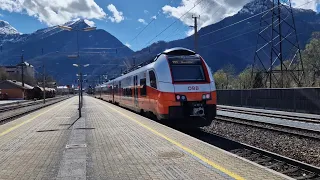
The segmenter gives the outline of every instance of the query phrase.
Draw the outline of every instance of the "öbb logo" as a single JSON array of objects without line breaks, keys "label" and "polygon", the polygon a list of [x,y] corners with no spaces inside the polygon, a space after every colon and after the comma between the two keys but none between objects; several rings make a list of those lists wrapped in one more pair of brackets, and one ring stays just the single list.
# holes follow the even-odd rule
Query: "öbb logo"
[{"label": "\u00f6bb logo", "polygon": [[188,86],[188,90],[199,90],[199,86]]}]

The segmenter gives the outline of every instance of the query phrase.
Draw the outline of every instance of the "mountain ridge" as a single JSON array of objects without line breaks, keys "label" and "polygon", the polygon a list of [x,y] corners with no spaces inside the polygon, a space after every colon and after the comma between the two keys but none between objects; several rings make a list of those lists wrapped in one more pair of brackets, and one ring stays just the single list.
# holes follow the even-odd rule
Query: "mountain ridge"
[{"label": "mountain ridge", "polygon": [[17,30],[6,21],[2,20],[0,20],[0,34],[5,35],[9,35],[20,34]]},{"label": "mountain ridge", "polygon": [[[118,76],[125,67],[123,64],[132,65],[132,59],[135,58],[137,64],[147,60],[166,49],[174,47],[182,47],[194,49],[194,37],[192,36],[168,42],[162,41],[157,42],[136,52],[127,47],[114,36],[106,31],[99,29],[88,32],[79,32],[80,61],[68,59],[66,55],[75,54],[77,51],[76,33],[61,29],[57,26],[40,29],[30,34],[12,34],[0,35],[0,43],[3,47],[2,57],[0,60],[2,64],[14,64],[20,61],[22,50],[24,50],[24,59],[35,66],[38,71],[44,61],[53,76],[63,83],[71,83],[75,84],[75,76],[77,69],[72,67],[72,63],[79,62],[92,64],[83,71],[93,75],[92,79],[97,79],[93,76],[101,74],[108,74],[109,77]],[[236,24],[230,28],[220,29],[255,15],[264,11],[265,7],[260,5],[265,1],[260,0],[256,0],[247,4],[236,14],[226,18],[217,23],[204,27],[199,30],[199,53],[207,62],[214,72],[229,63],[234,64],[238,72],[253,62],[254,53],[255,49],[258,30],[260,26],[260,16],[256,16],[244,22]],[[302,50],[309,40],[313,31],[320,31],[320,15],[310,10],[304,10],[294,9],[298,36]],[[89,26],[83,19],[82,20],[72,21],[63,24],[74,28],[84,28]],[[86,48],[101,48],[95,51],[86,49]],[[42,48],[45,52],[42,56]]]}]

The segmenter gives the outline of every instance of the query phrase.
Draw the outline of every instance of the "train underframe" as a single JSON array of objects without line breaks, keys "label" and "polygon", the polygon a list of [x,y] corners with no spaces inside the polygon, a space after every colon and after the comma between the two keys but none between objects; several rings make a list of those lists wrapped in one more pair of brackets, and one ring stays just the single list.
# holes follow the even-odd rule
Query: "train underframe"
[{"label": "train underframe", "polygon": [[176,124],[180,126],[191,127],[196,127],[209,126],[212,122],[216,115],[216,105],[214,104],[207,104],[204,102],[181,102],[181,106],[170,106],[169,109],[169,114],[160,114],[156,117],[161,121],[164,121],[168,123],[171,123]]}]

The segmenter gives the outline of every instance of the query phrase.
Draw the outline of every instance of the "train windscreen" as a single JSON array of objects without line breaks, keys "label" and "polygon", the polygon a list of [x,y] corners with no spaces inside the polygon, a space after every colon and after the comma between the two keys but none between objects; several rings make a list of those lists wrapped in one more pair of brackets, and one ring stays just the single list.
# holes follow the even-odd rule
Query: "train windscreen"
[{"label": "train windscreen", "polygon": [[199,82],[205,81],[205,76],[201,60],[199,57],[189,56],[178,56],[180,57],[174,56],[176,57],[168,57],[171,68],[173,78],[174,82],[190,82],[192,81]]}]

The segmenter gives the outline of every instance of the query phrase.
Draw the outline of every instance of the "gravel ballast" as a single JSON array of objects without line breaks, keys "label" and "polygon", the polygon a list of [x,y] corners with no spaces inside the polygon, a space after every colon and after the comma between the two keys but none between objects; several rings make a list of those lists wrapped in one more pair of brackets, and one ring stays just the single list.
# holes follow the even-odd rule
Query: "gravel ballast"
[{"label": "gravel ballast", "polygon": [[292,135],[285,133],[275,132],[270,130],[266,130],[233,123],[216,120],[211,124],[213,125],[204,128],[206,130],[230,139],[243,143],[247,144],[269,151],[297,160],[320,167],[320,141],[315,139],[298,137],[299,136]]}]

